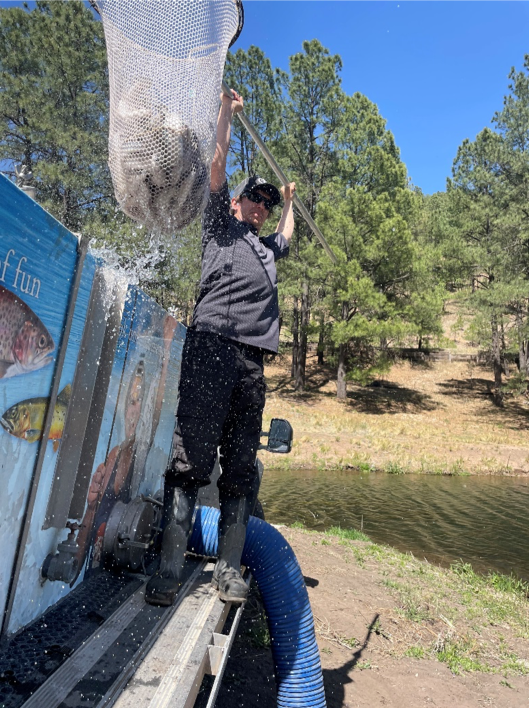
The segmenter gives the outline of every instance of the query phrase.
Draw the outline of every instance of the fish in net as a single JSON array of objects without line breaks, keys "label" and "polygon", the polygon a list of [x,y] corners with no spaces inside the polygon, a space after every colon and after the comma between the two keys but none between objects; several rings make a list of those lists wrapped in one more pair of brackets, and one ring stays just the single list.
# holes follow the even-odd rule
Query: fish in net
[{"label": "fish in net", "polygon": [[242,6],[238,0],[97,0],[97,8],[102,17],[108,54],[110,95],[109,162],[117,202],[125,213],[148,228],[165,233],[174,233],[191,223],[204,210],[209,194],[210,166],[214,155],[219,92],[227,50],[240,28]]}]

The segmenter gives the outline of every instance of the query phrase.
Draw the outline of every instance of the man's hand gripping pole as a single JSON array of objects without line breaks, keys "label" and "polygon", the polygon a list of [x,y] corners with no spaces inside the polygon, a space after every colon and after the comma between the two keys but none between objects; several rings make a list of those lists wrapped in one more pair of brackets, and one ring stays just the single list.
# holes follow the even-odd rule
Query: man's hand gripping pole
[{"label": "man's hand gripping pole", "polygon": [[[243,111],[239,111],[237,115],[239,119],[259,148],[271,168],[284,187],[286,187],[290,182],[268,149],[256,130]],[[293,202],[319,241],[334,264],[337,264],[337,259],[326,240],[296,192],[293,195]],[[223,80],[222,85],[222,90],[227,96],[232,97],[232,92]]]}]

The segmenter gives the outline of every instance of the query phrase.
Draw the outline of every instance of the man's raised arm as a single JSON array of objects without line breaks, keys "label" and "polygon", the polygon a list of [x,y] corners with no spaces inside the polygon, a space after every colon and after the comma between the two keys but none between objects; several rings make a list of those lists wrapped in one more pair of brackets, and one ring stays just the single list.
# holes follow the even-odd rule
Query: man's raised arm
[{"label": "man's raised arm", "polygon": [[293,203],[293,195],[296,189],[295,182],[291,182],[285,187],[281,187],[281,192],[284,199],[284,204],[280,220],[278,223],[276,231],[282,233],[288,242],[290,243],[294,228]]},{"label": "man's raised arm", "polygon": [[217,141],[215,154],[211,166],[211,192],[216,192],[220,190],[226,179],[226,165],[231,133],[231,126],[234,115],[243,110],[243,99],[237,92],[231,89],[233,98],[230,98],[223,93],[221,95],[221,106],[219,112],[217,124]]}]

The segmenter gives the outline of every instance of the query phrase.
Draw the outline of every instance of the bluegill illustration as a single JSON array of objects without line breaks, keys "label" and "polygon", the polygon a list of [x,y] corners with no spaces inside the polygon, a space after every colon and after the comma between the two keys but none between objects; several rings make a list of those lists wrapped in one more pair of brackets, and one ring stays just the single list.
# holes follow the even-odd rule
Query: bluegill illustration
[{"label": "bluegill illustration", "polygon": [[[0,425],[10,434],[31,443],[41,439],[44,425],[44,419],[49,400],[46,396],[28,399],[11,406],[0,419]],[[62,436],[68,407],[71,395],[71,385],[67,384],[58,396],[56,402],[49,438],[53,443],[53,451],[57,451]]]},{"label": "bluegill illustration", "polygon": [[34,312],[14,293],[0,285],[0,379],[31,372],[49,364],[54,359],[48,355],[55,349],[55,344],[49,332]]}]

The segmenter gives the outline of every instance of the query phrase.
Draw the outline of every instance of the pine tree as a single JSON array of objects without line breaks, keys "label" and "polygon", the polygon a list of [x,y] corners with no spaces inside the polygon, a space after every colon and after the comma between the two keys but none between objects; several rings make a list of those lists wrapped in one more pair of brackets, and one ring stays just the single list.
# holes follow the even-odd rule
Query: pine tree
[{"label": "pine tree", "polygon": [[509,209],[512,221],[516,223],[519,230],[517,256],[519,260],[516,276],[520,286],[512,302],[512,308],[515,312],[517,348],[520,372],[529,376],[529,285],[527,281],[529,277],[529,55],[525,55],[523,71],[510,70],[509,78],[511,82],[508,87],[510,92],[504,99],[504,109],[494,115],[493,122],[503,139],[499,165],[503,182],[509,192]]},{"label": "pine tree", "polygon": [[[272,68],[270,61],[258,47],[251,45],[247,52],[241,49],[234,53],[228,53],[225,71],[225,82],[243,96],[245,113],[265,143],[272,142],[277,139],[281,130],[280,118],[281,110],[280,104],[281,96],[277,78]],[[233,123],[228,166],[231,172],[231,182],[236,184],[245,177],[257,173],[271,179],[270,169],[255,143],[240,121],[235,119]]]},{"label": "pine tree", "polygon": [[486,127],[473,142],[465,140],[458,150],[453,169],[453,180],[449,182],[448,192],[458,217],[458,228],[466,250],[466,260],[474,286],[470,301],[482,318],[489,322],[489,335],[486,345],[490,349],[494,376],[493,400],[496,405],[503,406],[502,376],[504,371],[505,329],[512,302],[517,298],[519,285],[523,279],[523,268],[520,257],[524,247],[524,239],[519,227],[519,221],[513,208],[511,191],[505,181],[500,165],[505,156],[505,143],[503,137]]},{"label": "pine tree", "polygon": [[[341,57],[333,55],[316,40],[303,42],[303,51],[290,57],[290,74],[281,76],[285,98],[283,114],[284,131],[278,143],[278,149],[287,168],[290,179],[295,180],[298,192],[313,219],[316,215],[317,204],[324,186],[337,174],[337,163],[334,148],[334,143],[342,115],[342,100],[344,95],[340,87]],[[322,292],[318,270],[318,256],[322,248],[311,242],[313,237],[308,226],[299,217],[292,242],[290,258],[279,266],[283,282],[288,284],[283,291],[291,305],[291,329],[293,336],[292,367],[295,389],[301,391],[305,386],[308,337],[311,330],[311,308],[315,305],[317,293]]]},{"label": "pine tree", "polygon": [[385,364],[376,348],[381,342],[399,339],[410,329],[406,317],[406,308],[409,304],[408,282],[412,276],[416,251],[408,222],[414,209],[413,195],[407,186],[406,169],[401,161],[394,140],[376,106],[363,95],[357,93],[343,100],[343,116],[335,143],[341,175],[326,186],[322,202],[318,207],[327,238],[339,260],[339,265],[334,267],[320,260],[320,272],[328,281],[326,302],[332,321],[331,337],[337,348],[337,397],[345,400],[347,393],[347,377],[361,381]]},{"label": "pine tree", "polygon": [[113,214],[115,206],[107,163],[107,137],[108,91],[106,56],[102,27],[83,3],[77,0],[45,2],[39,0],[30,12],[16,7],[0,10],[0,159],[8,163],[8,173],[13,174],[15,165],[24,163],[36,179],[37,199],[70,229],[79,230],[97,213],[100,220]]}]

